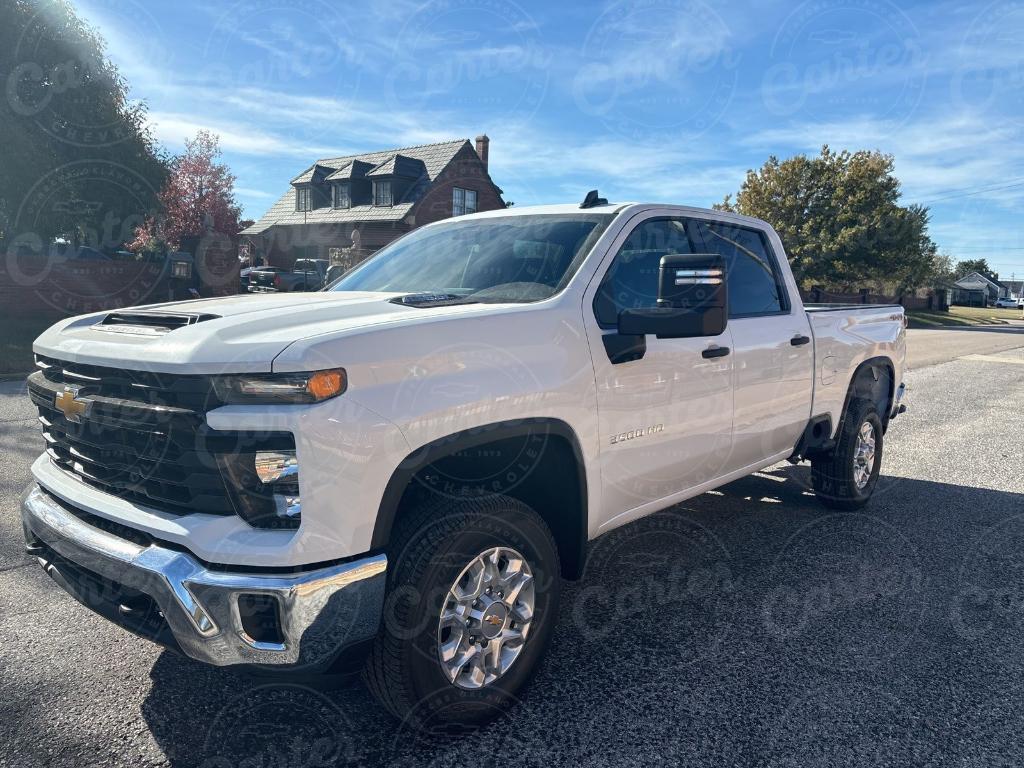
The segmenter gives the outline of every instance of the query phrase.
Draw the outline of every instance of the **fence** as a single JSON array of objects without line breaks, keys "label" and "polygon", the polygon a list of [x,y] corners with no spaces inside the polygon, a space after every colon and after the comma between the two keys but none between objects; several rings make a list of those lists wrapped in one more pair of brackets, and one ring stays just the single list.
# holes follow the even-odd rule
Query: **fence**
[{"label": "fence", "polygon": [[901,304],[905,309],[921,310],[947,311],[949,307],[949,292],[944,290],[929,291],[924,297],[913,294],[889,295],[872,293],[869,289],[862,289],[855,293],[841,293],[831,292],[819,287],[815,287],[810,290],[801,290],[801,296],[806,303],[850,303],[873,304]]},{"label": "fence", "polygon": [[196,257],[196,280],[172,278],[166,260],[143,261],[125,260],[64,260],[32,255],[19,256],[9,253],[0,257],[0,312],[5,320],[15,320],[35,326],[44,322],[54,322],[64,317],[116,308],[189,298],[189,287],[197,287],[202,296],[226,295],[238,291],[238,260],[230,253],[211,249]]}]

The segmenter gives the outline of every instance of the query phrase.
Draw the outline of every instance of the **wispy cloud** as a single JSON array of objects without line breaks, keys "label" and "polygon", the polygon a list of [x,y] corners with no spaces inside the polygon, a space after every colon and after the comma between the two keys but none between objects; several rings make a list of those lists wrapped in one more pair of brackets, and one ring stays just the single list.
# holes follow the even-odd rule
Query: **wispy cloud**
[{"label": "wispy cloud", "polygon": [[182,147],[186,138],[191,138],[200,130],[211,130],[219,136],[222,150],[250,155],[271,155],[313,159],[330,155],[335,151],[332,147],[324,145],[307,145],[299,143],[287,135],[271,133],[260,129],[246,127],[237,123],[228,124],[220,121],[188,114],[160,112],[150,112],[149,122],[158,140],[172,149],[178,149]]}]

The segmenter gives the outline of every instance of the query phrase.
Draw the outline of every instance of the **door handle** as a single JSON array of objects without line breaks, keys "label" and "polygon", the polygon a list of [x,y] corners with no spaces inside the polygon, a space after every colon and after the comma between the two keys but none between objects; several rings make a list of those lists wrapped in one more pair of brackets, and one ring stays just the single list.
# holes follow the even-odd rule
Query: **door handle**
[{"label": "door handle", "polygon": [[730,347],[712,346],[702,351],[702,357],[709,359],[727,356],[730,354]]},{"label": "door handle", "polygon": [[808,344],[812,340],[808,337],[803,335],[797,335],[792,338],[790,342],[792,346],[800,346]]}]

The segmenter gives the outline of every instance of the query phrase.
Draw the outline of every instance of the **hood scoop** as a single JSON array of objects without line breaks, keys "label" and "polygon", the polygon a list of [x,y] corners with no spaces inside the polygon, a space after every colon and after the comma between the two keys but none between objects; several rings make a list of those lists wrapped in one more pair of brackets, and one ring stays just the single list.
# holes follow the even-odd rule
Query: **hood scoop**
[{"label": "hood scoop", "polygon": [[390,302],[398,305],[420,308],[450,306],[454,305],[477,303],[479,302],[457,294],[439,293],[420,293],[401,296],[390,299]]},{"label": "hood scoop", "polygon": [[109,314],[101,321],[93,326],[96,330],[110,332],[152,336],[161,336],[179,328],[220,317],[214,314],[155,312],[139,312],[114,312]]}]

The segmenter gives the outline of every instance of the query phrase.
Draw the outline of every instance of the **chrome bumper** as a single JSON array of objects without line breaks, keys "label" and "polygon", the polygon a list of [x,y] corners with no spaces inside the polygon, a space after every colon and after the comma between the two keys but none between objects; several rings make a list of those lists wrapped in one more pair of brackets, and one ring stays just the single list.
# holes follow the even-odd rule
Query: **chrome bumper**
[{"label": "chrome bumper", "polygon": [[[386,556],[380,555],[296,574],[237,573],[208,568],[189,554],[152,543],[134,542],[91,524],[35,484],[23,495],[21,509],[27,547],[53,579],[81,603],[130,630],[178,650],[195,659],[215,665],[247,664],[276,665],[315,670],[329,665],[346,649],[369,640],[376,634],[383,608],[385,585]],[[269,617],[274,640],[256,639],[251,631],[255,622]],[[263,606],[255,619],[251,605]]]},{"label": "chrome bumper", "polygon": [[892,410],[890,414],[890,419],[891,419],[907,411],[907,405],[905,399],[906,386],[902,382],[898,387],[895,394]]}]

